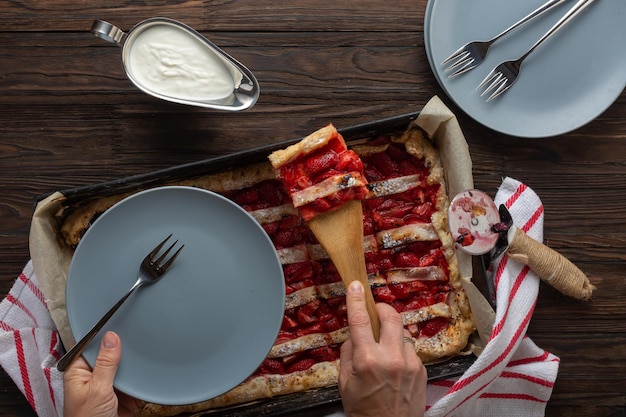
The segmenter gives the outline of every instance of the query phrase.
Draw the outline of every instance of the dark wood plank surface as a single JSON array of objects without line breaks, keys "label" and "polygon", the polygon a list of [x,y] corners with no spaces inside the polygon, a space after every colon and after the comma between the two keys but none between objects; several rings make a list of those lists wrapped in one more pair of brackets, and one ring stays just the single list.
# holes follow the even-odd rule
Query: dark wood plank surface
[{"label": "dark wood plank surface", "polygon": [[[82,1],[25,0],[0,3],[0,296],[4,297],[29,258],[28,237],[34,197],[54,190],[98,183],[299,137],[329,122],[341,127],[418,110],[434,95],[439,95],[458,115],[471,149],[476,186],[493,194],[504,176],[515,177],[532,187],[545,203],[545,236],[547,243],[578,264],[598,288],[591,302],[581,303],[565,298],[543,284],[529,333],[537,344],[562,358],[559,375],[547,411],[547,416],[618,416],[626,407],[626,209],[626,93],[594,121],[575,131],[555,138],[531,140],[506,136],[489,130],[468,118],[447,99],[430,71],[424,49],[423,22],[426,0],[338,2],[334,0],[296,0],[281,3],[272,0]],[[193,26],[253,70],[263,89],[257,106],[243,113],[229,113],[169,104],[152,98],[135,89],[122,71],[119,49],[88,34],[93,19],[105,19],[127,31],[141,20],[156,16],[171,17]],[[0,370],[0,415],[29,416],[36,415],[8,376]]]}]

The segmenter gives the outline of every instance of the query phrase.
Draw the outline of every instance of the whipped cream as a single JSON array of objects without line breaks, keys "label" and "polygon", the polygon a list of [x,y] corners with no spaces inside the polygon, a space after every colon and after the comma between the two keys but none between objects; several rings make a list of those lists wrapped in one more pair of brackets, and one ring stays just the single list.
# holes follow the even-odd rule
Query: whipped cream
[{"label": "whipped cream", "polygon": [[129,73],[136,83],[158,94],[185,100],[216,100],[226,98],[234,92],[235,82],[231,73],[221,57],[208,46],[191,34],[176,26],[164,25],[154,25],[143,30],[135,37],[128,54],[127,68]]}]

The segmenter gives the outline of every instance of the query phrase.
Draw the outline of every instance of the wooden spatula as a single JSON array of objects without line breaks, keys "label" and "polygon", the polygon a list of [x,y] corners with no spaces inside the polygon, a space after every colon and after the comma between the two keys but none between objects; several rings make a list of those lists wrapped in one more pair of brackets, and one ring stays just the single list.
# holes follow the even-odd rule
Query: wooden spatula
[{"label": "wooden spatula", "polygon": [[[363,216],[360,198],[367,194],[366,180],[363,174],[363,166],[357,154],[347,148],[345,141],[332,124],[310,134],[299,142],[272,153],[268,157],[278,177],[285,185],[294,204],[336,267],[346,287],[356,279],[363,284],[368,312],[375,340],[379,342],[380,326],[371,289],[368,283],[363,244]],[[333,200],[327,200],[331,196],[335,196]],[[326,177],[321,175],[331,173]]]},{"label": "wooden spatula", "polygon": [[373,296],[368,282],[364,255],[363,238],[363,219],[362,206],[360,200],[350,200],[342,205],[339,209],[316,215],[306,223],[309,227],[325,250],[336,267],[346,287],[356,279],[364,285],[367,309],[370,319],[375,340],[379,342],[380,332],[380,324],[376,310]]}]

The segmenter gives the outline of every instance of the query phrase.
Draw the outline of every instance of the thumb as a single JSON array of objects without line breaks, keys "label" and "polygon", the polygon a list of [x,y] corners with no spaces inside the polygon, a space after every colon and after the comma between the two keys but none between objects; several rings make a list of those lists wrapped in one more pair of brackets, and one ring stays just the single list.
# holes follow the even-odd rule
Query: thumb
[{"label": "thumb", "polygon": [[121,344],[119,336],[115,333],[109,330],[104,336],[102,340],[99,352],[96,359],[93,371],[93,381],[104,386],[112,386],[118,367],[121,357]]},{"label": "thumb", "polygon": [[364,287],[359,281],[355,280],[348,287],[346,297],[346,301],[351,342],[353,350],[359,350],[363,343],[368,343],[374,340],[369,317],[366,305]]}]

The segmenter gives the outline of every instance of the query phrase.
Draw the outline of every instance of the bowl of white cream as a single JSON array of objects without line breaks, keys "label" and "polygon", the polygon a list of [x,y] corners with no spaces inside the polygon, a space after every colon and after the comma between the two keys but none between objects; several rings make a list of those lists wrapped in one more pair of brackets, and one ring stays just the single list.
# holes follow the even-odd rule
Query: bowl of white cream
[{"label": "bowl of white cream", "polygon": [[94,21],[91,32],[98,37],[121,47],[123,67],[129,79],[141,90],[155,97],[177,103],[224,110],[235,111],[244,110],[254,105],[258,99],[260,91],[258,82],[250,70],[218,47],[201,34],[185,24],[171,19],[158,17],[142,21],[126,33],[110,23],[100,20]]}]

